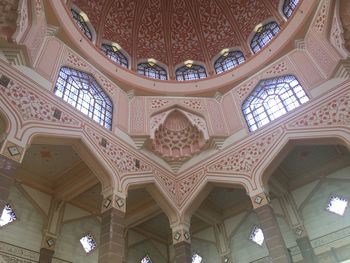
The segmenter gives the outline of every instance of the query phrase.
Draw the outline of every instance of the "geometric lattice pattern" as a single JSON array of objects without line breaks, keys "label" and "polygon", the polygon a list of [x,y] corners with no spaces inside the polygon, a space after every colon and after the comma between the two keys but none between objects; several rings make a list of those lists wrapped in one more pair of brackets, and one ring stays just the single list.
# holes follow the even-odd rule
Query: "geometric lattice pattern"
[{"label": "geometric lattice pattern", "polygon": [[339,196],[335,195],[333,195],[329,198],[328,202],[327,207],[326,209],[330,212],[343,216],[344,214],[348,204],[348,200]]},{"label": "geometric lattice pattern", "polygon": [[10,204],[6,204],[2,212],[0,219],[0,227],[2,227],[16,220],[17,218],[15,213],[12,208]]},{"label": "geometric lattice pattern", "polygon": [[90,253],[91,252],[96,248],[97,244],[92,235],[90,234],[84,235],[86,236],[81,237],[80,242],[84,249],[86,253]]},{"label": "geometric lattice pattern", "polygon": [[71,8],[71,12],[74,20],[78,26],[79,28],[90,41],[92,40],[92,35],[91,31],[86,23],[84,19],[76,10],[72,9]]},{"label": "geometric lattice pattern", "polygon": [[262,245],[264,241],[264,237],[263,232],[261,228],[257,226],[254,226],[250,234],[249,239],[250,240],[254,242],[260,246]]},{"label": "geometric lattice pattern", "polygon": [[247,99],[243,102],[242,109],[245,118],[250,131],[253,131],[261,127],[301,105],[309,100],[309,99],[296,77],[291,75],[287,75],[260,81],[259,83]]},{"label": "geometric lattice pattern", "polygon": [[200,65],[196,65],[194,64],[190,66],[186,66],[186,65],[181,67],[176,70],[176,80],[180,81],[184,81],[200,79],[208,77],[207,76],[206,71],[204,67]]},{"label": "geometric lattice pattern", "polygon": [[292,14],[296,7],[299,1],[300,0],[285,0],[283,6],[283,14],[287,17],[285,18],[289,18]]},{"label": "geometric lattice pattern", "polygon": [[240,51],[231,51],[222,55],[215,61],[214,66],[216,73],[218,74],[231,69],[235,67],[244,62],[245,62],[245,59],[243,53]]},{"label": "geometric lattice pattern", "polygon": [[139,65],[138,63],[137,70],[138,74],[142,75],[149,78],[164,80],[167,80],[167,73],[165,69],[160,66],[156,64],[150,63],[140,63]]},{"label": "geometric lattice pattern", "polygon": [[128,60],[124,54],[119,50],[115,47],[111,45],[106,44],[102,44],[101,47],[101,51],[103,51],[105,55],[109,58],[114,62],[126,68],[128,68]]},{"label": "geometric lattice pattern", "polygon": [[269,43],[280,30],[280,28],[276,22],[271,22],[257,28],[254,36],[252,40],[251,41],[250,45],[253,52],[256,53],[262,49],[267,43]]},{"label": "geometric lattice pattern", "polygon": [[54,91],[55,95],[61,98],[68,103],[79,110],[81,112],[108,129],[111,129],[112,125],[112,116],[113,108],[112,103],[109,97],[102,89],[94,78],[90,74],[67,67],[61,67],[56,83]]}]

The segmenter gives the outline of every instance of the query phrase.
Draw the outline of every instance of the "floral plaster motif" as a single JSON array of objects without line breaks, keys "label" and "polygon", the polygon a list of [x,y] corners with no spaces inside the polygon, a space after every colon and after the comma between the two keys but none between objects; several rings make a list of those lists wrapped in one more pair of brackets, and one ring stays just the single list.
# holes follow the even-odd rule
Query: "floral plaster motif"
[{"label": "floral plaster motif", "polygon": [[64,59],[63,64],[73,67],[73,68],[81,70],[89,73],[93,75],[99,83],[104,90],[108,92],[106,93],[113,94],[117,89],[117,87],[109,80],[100,73],[98,72],[94,69],[81,58],[77,55],[69,51],[68,50]]},{"label": "floral plaster motif", "polygon": [[330,4],[330,0],[325,0],[322,5],[318,13],[313,26],[318,33],[323,33],[324,31],[325,26],[329,10]]},{"label": "floral plaster motif", "polygon": [[279,138],[282,132],[278,129],[271,133],[260,138],[255,138],[253,142],[243,146],[236,150],[229,153],[225,153],[223,157],[208,166],[208,171],[218,172],[233,173],[243,175],[250,177],[253,171],[259,162],[266,152],[270,149],[272,144]]},{"label": "floral plaster motif", "polygon": [[317,109],[309,111],[309,112],[296,120],[287,125],[288,128],[311,127],[327,126],[338,125],[350,125],[350,92],[348,92],[340,96],[339,96],[324,104]]},{"label": "floral plaster motif", "polygon": [[151,109],[156,109],[156,110],[161,108],[169,104],[170,102],[170,101],[166,99],[155,98],[151,100]]},{"label": "floral plaster motif", "polygon": [[77,126],[81,126],[81,122],[65,112],[60,113],[60,118],[53,117],[56,109],[56,106],[34,92],[15,83],[12,83],[6,88],[0,85],[0,90],[3,95],[2,98],[7,100],[12,106],[16,107],[21,114],[22,118],[26,121],[30,120],[34,120],[54,122],[62,123],[68,125]]},{"label": "floral plaster motif", "polygon": [[142,160],[137,158],[139,157],[129,149],[127,150],[123,147],[119,146],[116,142],[112,141],[107,141],[105,146],[101,145],[102,137],[98,132],[88,127],[87,126],[86,130],[89,135],[93,140],[95,144],[103,153],[116,167],[119,172],[124,173],[147,172],[151,172],[152,168]]},{"label": "floral plaster motif", "polygon": [[187,197],[189,196],[191,192],[193,192],[196,187],[201,179],[205,176],[205,174],[203,170],[201,170],[181,180],[178,184],[178,204],[181,205],[186,198]]},{"label": "floral plaster motif", "polygon": [[268,69],[264,72],[258,75],[239,86],[237,90],[238,95],[240,100],[243,101],[244,98],[246,98],[259,82],[260,80],[268,78],[279,75],[290,73],[294,73],[294,71],[291,66],[289,62],[285,59],[275,64]]}]

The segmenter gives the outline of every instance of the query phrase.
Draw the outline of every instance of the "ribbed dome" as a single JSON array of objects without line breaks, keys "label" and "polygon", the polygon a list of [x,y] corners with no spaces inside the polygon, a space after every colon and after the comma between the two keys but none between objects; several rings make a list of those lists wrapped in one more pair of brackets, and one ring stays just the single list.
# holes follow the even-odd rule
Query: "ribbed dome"
[{"label": "ribbed dome", "polygon": [[280,0],[154,0],[120,0],[116,1],[108,0],[71,0],[74,4],[87,14],[97,33],[97,41],[108,40],[119,44],[133,58],[134,63],[140,59],[153,58],[165,64],[171,69],[176,65],[190,59],[203,62],[207,65],[208,70],[212,71],[212,61],[223,48],[239,47],[247,57],[250,53],[248,43],[248,39],[257,24],[267,20],[275,20],[281,27],[284,22],[279,7]]}]

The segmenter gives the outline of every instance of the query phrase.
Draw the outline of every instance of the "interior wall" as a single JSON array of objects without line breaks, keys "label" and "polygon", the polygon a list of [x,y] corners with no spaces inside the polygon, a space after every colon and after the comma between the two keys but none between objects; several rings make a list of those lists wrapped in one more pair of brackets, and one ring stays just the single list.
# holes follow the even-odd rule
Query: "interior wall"
[{"label": "interior wall", "polygon": [[143,235],[136,232],[131,229],[128,233],[128,242],[127,263],[139,263],[143,257],[147,255],[151,258],[152,262],[159,263],[168,263],[168,249],[166,245],[157,241],[153,239],[148,238]]},{"label": "interior wall", "polygon": [[[94,217],[89,217],[87,218],[82,218],[65,223],[62,228],[59,236],[56,243],[54,257],[60,258],[77,263],[89,263],[98,262],[98,246],[100,239],[100,222]],[[97,244],[97,248],[87,255],[83,248],[80,244],[80,238],[89,233],[91,233],[95,240]]]},{"label": "interior wall", "polygon": [[16,187],[12,187],[10,193],[9,197],[8,202],[14,210],[17,217],[17,220],[10,223],[0,228],[0,241],[8,243],[16,246],[35,251],[39,251],[41,247],[42,235],[43,223],[44,223],[42,215]]}]

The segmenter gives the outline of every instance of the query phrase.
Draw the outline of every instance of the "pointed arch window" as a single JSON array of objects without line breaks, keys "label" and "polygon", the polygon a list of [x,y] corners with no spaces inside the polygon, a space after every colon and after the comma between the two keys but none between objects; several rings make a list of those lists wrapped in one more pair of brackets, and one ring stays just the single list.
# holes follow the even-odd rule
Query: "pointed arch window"
[{"label": "pointed arch window", "polygon": [[295,10],[297,5],[299,1],[300,0],[284,0],[283,7],[283,13],[287,19],[288,18],[292,15],[292,14],[294,10]]},{"label": "pointed arch window", "polygon": [[235,50],[237,51],[232,51],[226,52],[223,54],[215,61],[214,66],[216,73],[219,74],[226,71],[231,69],[246,61],[245,60],[243,53],[241,51]]},{"label": "pointed arch window", "polygon": [[256,31],[255,35],[254,35],[250,44],[251,48],[254,53],[256,53],[262,49],[267,43],[269,43],[280,30],[280,29],[279,25],[275,22],[271,22],[257,28]]},{"label": "pointed arch window", "polygon": [[165,69],[155,63],[151,62],[144,62],[146,63],[142,63],[138,64],[137,69],[138,74],[142,75],[149,78],[164,80],[167,80],[167,73]]},{"label": "pointed arch window", "polygon": [[181,67],[176,70],[176,79],[179,81],[184,81],[200,79],[208,77],[207,76],[206,71],[204,67],[200,65],[192,64],[190,65],[186,65]]},{"label": "pointed arch window", "polygon": [[73,9],[71,9],[72,16],[74,20],[79,28],[90,41],[92,41],[92,33],[84,18],[80,13]]},{"label": "pointed arch window", "polygon": [[291,75],[288,75],[264,80],[261,80],[249,96],[244,102],[242,106],[242,110],[250,131],[253,131],[267,124],[277,118],[298,107],[308,101],[309,99],[296,77]]},{"label": "pointed arch window", "polygon": [[101,45],[101,51],[109,58],[114,62],[126,68],[128,68],[128,60],[127,58],[119,49],[112,45],[106,44],[105,43]]},{"label": "pointed arch window", "polygon": [[112,102],[108,96],[99,85],[92,75],[67,67],[62,67],[59,72],[54,91],[55,95],[59,97],[92,119],[108,129],[111,129],[112,125],[112,115],[113,109]]}]

